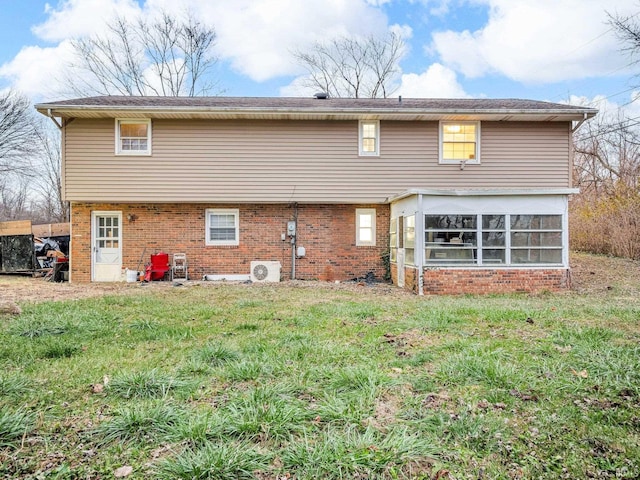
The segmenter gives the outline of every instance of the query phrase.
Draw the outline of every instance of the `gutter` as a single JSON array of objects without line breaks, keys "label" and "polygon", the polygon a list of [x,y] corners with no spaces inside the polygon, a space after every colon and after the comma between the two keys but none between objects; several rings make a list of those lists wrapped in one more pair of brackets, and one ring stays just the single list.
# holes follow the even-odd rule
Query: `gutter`
[{"label": "gutter", "polygon": [[523,195],[564,195],[579,194],[579,188],[554,188],[546,189],[540,188],[502,189],[484,189],[480,190],[462,189],[423,189],[416,188],[409,189],[395,196],[387,197],[385,203],[390,204],[408,197],[417,195],[430,196],[453,196],[457,197],[480,196],[500,196]]},{"label": "gutter", "polygon": [[41,113],[56,111],[62,112],[62,116],[74,116],[73,113],[83,113],[90,112],[110,116],[110,113],[144,115],[183,115],[204,116],[218,115],[222,117],[243,118],[260,118],[265,115],[280,116],[284,118],[290,116],[300,116],[336,119],[364,118],[369,119],[379,119],[404,117],[408,120],[414,120],[418,117],[439,118],[450,116],[465,119],[472,117],[473,119],[503,121],[509,120],[514,116],[528,116],[538,118],[542,121],[578,121],[582,115],[581,123],[596,114],[598,110],[552,109],[490,109],[474,108],[466,109],[456,108],[452,109],[390,108],[353,108],[337,107],[331,108],[315,107],[252,107],[246,108],[234,106],[217,107],[213,106],[196,106],[192,107],[164,105],[160,106],[112,105],[77,105],[47,103],[34,106]]}]

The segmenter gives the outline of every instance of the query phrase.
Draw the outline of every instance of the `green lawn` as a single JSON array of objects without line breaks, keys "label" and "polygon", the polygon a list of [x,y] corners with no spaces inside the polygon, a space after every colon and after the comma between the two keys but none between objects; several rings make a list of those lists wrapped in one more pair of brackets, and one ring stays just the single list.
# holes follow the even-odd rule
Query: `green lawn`
[{"label": "green lawn", "polygon": [[549,294],[536,296],[422,297],[384,293],[391,289],[282,286],[198,285],[141,291],[139,295],[22,305],[21,316],[0,316],[0,478],[112,478],[128,465],[134,470],[125,478],[242,479],[351,479],[638,478],[640,474],[640,301],[637,297]]}]

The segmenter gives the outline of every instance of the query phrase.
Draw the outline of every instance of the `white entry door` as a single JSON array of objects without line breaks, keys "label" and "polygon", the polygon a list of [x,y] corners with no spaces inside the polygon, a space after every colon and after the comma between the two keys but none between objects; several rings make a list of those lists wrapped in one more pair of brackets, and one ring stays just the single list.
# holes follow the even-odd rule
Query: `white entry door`
[{"label": "white entry door", "polygon": [[120,281],[122,274],[122,232],[121,228],[122,224],[122,216],[121,212],[92,212],[92,281],[101,282],[107,282]]}]

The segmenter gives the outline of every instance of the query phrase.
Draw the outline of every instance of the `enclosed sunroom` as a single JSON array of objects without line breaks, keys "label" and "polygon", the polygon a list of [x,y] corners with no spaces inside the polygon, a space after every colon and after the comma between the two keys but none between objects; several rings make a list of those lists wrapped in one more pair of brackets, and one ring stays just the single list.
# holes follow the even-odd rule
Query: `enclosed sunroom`
[{"label": "enclosed sunroom", "polygon": [[567,288],[569,280],[568,224],[568,198],[576,189],[464,190],[411,190],[391,199],[389,247],[393,281],[399,286],[412,290],[419,294],[532,292]]}]

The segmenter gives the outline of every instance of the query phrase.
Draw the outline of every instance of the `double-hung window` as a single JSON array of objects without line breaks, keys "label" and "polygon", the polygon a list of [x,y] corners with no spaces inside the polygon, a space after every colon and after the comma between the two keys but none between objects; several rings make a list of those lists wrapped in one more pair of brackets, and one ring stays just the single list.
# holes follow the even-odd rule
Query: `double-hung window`
[{"label": "double-hung window", "polygon": [[480,143],[480,122],[454,122],[442,121],[440,124],[440,163],[470,163],[475,164],[480,163],[480,151],[479,147]]},{"label": "double-hung window", "polygon": [[356,246],[376,246],[376,210],[369,208],[363,208],[361,209],[356,209]]},{"label": "double-hung window", "polygon": [[206,209],[206,245],[221,246],[235,246],[239,245],[239,209]]},{"label": "double-hung window", "polygon": [[151,119],[141,120],[136,120],[116,119],[116,154],[121,155],[151,155]]},{"label": "double-hung window", "polygon": [[361,120],[359,123],[359,156],[379,156],[379,136],[380,126],[378,121]]}]

